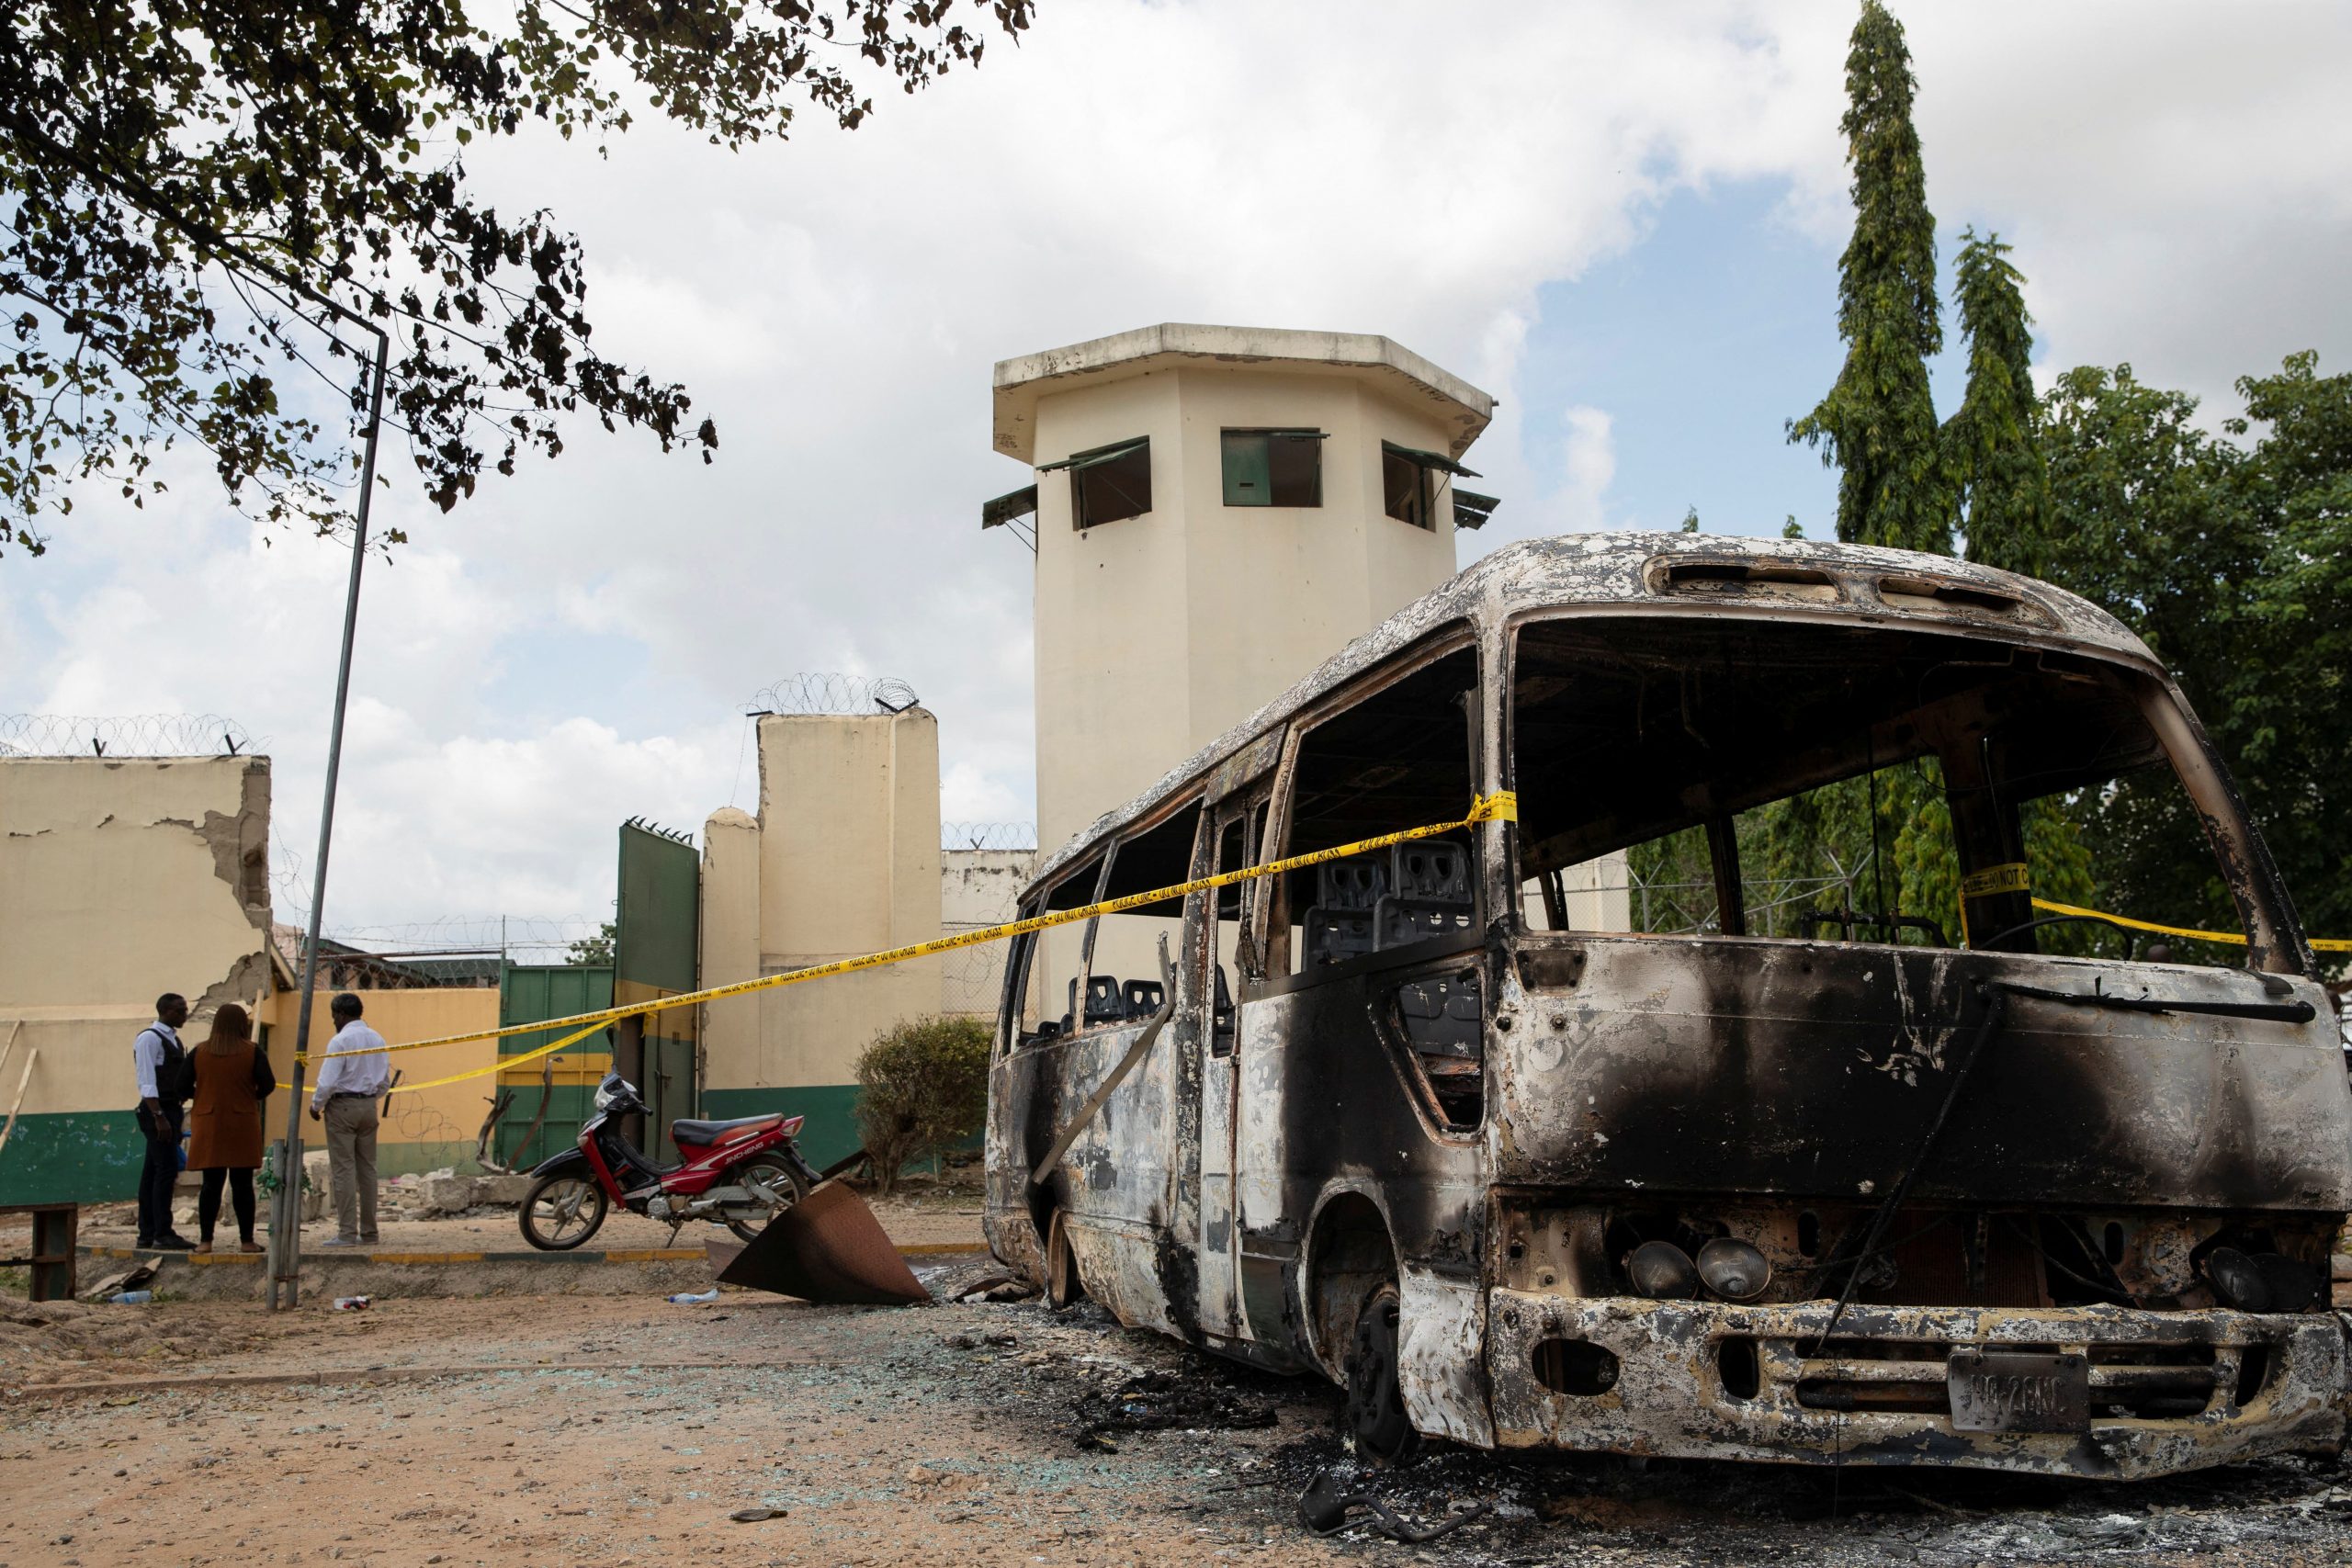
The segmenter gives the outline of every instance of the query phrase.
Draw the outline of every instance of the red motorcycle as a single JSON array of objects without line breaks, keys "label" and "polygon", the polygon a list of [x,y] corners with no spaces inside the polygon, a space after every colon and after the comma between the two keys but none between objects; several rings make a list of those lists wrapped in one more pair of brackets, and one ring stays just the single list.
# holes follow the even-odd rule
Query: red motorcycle
[{"label": "red motorcycle", "polygon": [[775,1113],[725,1121],[675,1120],[670,1133],[683,1157],[676,1165],[659,1164],[631,1145],[619,1127],[622,1117],[649,1111],[637,1089],[614,1072],[606,1074],[594,1097],[595,1114],[582,1128],[576,1146],[551,1156],[529,1172],[534,1180],[518,1214],[523,1237],[534,1247],[553,1251],[575,1249],[598,1232],[613,1203],[671,1224],[673,1236],[690,1219],[722,1223],[746,1242],[809,1193],[820,1178],[800,1155],[794,1141],[805,1119]]}]

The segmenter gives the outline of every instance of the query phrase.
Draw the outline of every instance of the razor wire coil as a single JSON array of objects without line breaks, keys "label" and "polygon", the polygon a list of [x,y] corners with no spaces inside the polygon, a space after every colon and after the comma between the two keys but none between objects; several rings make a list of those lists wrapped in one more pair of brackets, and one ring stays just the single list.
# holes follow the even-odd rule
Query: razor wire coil
[{"label": "razor wire coil", "polygon": [[920,699],[911,685],[894,677],[868,677],[835,672],[804,672],[786,678],[755,693],[745,705],[747,716],[895,714],[915,705]]},{"label": "razor wire coil", "polygon": [[206,757],[253,754],[256,748],[251,734],[234,721],[214,714],[153,714],[108,716],[49,714],[0,715],[0,756],[36,757],[93,756],[124,758]]},{"label": "razor wire coil", "polygon": [[941,825],[942,849],[949,852],[985,851],[1034,852],[1038,849],[1036,825],[1029,822],[996,822],[943,821]]}]

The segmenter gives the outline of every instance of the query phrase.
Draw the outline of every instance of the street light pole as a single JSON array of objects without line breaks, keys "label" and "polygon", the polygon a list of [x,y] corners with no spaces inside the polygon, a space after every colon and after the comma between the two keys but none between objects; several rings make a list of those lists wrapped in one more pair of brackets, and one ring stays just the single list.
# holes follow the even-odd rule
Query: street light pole
[{"label": "street light pole", "polygon": [[278,1190],[274,1194],[269,1254],[271,1311],[298,1306],[302,1167],[301,1113],[340,758],[388,367],[389,333],[306,288],[301,292],[377,337],[359,495],[357,502],[308,929],[304,948],[289,1097]]}]

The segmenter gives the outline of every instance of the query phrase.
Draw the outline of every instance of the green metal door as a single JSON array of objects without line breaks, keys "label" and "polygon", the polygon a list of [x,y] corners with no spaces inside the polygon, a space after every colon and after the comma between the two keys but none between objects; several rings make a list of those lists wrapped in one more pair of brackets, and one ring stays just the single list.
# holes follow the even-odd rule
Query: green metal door
[{"label": "green metal door", "polygon": [[[590,1114],[595,1088],[613,1063],[613,1032],[607,1028],[556,1054],[500,1071],[500,1088],[513,1090],[515,1099],[499,1123],[496,1147],[501,1162],[512,1168],[526,1168],[576,1143],[580,1128]],[[500,1022],[503,1026],[602,1010],[614,1005],[614,968],[608,965],[506,965],[501,972]],[[501,1039],[501,1057],[519,1056],[550,1043],[569,1032],[538,1031]],[[547,1114],[539,1116],[543,1097]]]},{"label": "green metal door", "polygon": [[[616,1005],[632,1005],[696,989],[698,968],[699,854],[686,837],[631,821],[620,829],[617,927],[615,942],[615,993]],[[699,1041],[699,1008],[688,1007],[644,1016],[641,1055],[642,1089],[650,1109],[644,1131],[647,1150],[674,1159],[675,1146],[668,1133],[671,1120],[697,1114],[696,1057]]]}]

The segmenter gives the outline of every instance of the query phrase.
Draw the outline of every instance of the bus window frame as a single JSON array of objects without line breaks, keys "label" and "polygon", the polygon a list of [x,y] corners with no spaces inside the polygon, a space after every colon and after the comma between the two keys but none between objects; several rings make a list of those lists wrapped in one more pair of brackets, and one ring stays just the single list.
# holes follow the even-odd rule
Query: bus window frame
[{"label": "bus window frame", "polygon": [[[1291,855],[1297,765],[1311,731],[1437,661],[1467,650],[1473,659],[1472,702],[1464,713],[1474,797],[1484,793],[1487,751],[1484,744],[1485,709],[1489,700],[1487,646],[1475,621],[1466,616],[1443,624],[1289,717],[1281,761],[1274,772],[1267,820],[1255,864]],[[1260,964],[1259,972],[1242,978],[1236,991],[1237,1004],[1408,963],[1444,956],[1477,946],[1486,923],[1488,901],[1477,825],[1471,829],[1473,917],[1469,937],[1445,936],[1354,959],[1311,973],[1290,974],[1289,874],[1259,879],[1274,886],[1255,899],[1244,925],[1250,951]],[[1465,798],[1460,807],[1466,815],[1474,800]]]}]

